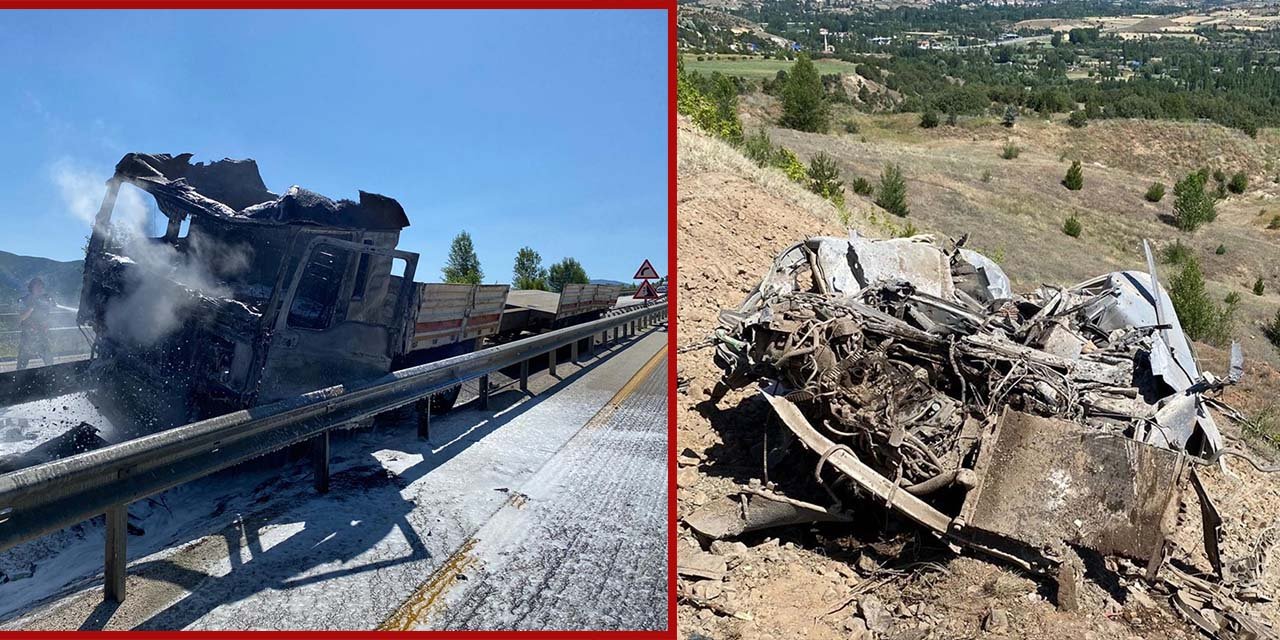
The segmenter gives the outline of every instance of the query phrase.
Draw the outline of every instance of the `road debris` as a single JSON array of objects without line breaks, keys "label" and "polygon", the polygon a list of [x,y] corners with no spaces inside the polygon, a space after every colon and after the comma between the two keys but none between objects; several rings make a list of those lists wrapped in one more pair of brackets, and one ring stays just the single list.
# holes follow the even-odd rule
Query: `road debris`
[{"label": "road debris", "polygon": [[[1149,587],[1142,596],[1167,595],[1177,611],[1214,638],[1270,637],[1270,630],[1244,612],[1274,535],[1265,532],[1252,568],[1236,575],[1219,556],[1222,520],[1193,467],[1220,462],[1223,455],[1247,456],[1228,447],[1209,409],[1233,415],[1216,397],[1222,388],[1239,381],[1244,365],[1238,345],[1233,345],[1228,376],[1201,371],[1168,295],[1160,284],[1148,246],[1146,270],[1109,273],[1071,287],[1043,286],[1030,294],[1015,294],[999,265],[956,242],[940,243],[927,236],[876,241],[853,234],[847,238],[815,237],[789,247],[776,258],[768,273],[737,309],[722,311],[714,337],[716,363],[724,373],[715,393],[755,385],[784,426],[784,442],[764,444],[763,478],[810,478],[830,500],[826,506],[784,496],[768,481],[743,488],[739,495],[702,505],[683,519],[703,540],[720,540],[763,528],[802,523],[855,521],[868,499],[904,516],[957,549],[968,549],[1058,581],[1058,607],[1077,610],[1082,554],[1118,559]],[[1201,506],[1206,552],[1217,575],[1193,576],[1168,563],[1169,538],[1186,485],[1193,485]],[[811,467],[777,464],[795,442],[810,451]],[[999,634],[1009,624],[1003,610],[984,620],[986,630]],[[859,611],[872,632],[879,612],[860,600]]]}]

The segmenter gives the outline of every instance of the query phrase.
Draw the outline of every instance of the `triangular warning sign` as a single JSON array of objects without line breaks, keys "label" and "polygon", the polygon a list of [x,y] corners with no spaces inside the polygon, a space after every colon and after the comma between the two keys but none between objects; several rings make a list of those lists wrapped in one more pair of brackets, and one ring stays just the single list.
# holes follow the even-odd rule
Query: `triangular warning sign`
[{"label": "triangular warning sign", "polygon": [[642,300],[647,300],[656,299],[660,297],[655,287],[646,279],[640,286],[632,298]]},{"label": "triangular warning sign", "polygon": [[644,262],[633,277],[633,279],[642,279],[644,280],[655,279],[661,278],[651,264],[649,260],[645,259]]}]

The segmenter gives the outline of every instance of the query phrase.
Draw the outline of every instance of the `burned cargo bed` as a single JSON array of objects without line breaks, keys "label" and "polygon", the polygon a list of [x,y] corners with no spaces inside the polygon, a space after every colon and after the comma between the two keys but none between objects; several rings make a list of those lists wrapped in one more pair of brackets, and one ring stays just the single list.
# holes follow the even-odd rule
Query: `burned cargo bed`
[{"label": "burned cargo bed", "polygon": [[538,332],[597,319],[616,305],[621,289],[619,285],[566,284],[560,293],[537,290],[513,290],[509,293],[499,332],[503,336],[510,338],[516,337],[523,332]]}]

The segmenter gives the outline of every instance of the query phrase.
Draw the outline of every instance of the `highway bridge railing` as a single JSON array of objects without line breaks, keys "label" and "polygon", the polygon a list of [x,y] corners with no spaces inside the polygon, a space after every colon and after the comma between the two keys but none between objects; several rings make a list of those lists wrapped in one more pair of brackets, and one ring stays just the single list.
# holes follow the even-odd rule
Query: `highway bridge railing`
[{"label": "highway bridge railing", "polygon": [[569,346],[571,359],[577,360],[582,345],[594,350],[596,335],[604,345],[667,321],[666,302],[435,362],[390,373],[382,377],[322,389],[274,403],[226,414],[0,475],[0,551],[105,513],[106,524],[104,599],[122,603],[125,596],[127,510],[130,503],[292,445],[310,441],[316,490],[329,490],[329,431],[415,403],[419,407],[418,436],[426,438],[430,425],[429,396],[477,378],[480,382],[479,408],[488,408],[488,374],[520,364],[520,390],[527,393],[530,359],[548,354],[550,374],[555,375],[557,350]]}]

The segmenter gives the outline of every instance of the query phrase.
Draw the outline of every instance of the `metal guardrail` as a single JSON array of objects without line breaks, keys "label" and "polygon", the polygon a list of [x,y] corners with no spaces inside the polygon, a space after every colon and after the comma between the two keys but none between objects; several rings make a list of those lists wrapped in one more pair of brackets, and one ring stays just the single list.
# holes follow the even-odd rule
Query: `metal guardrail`
[{"label": "metal guardrail", "polygon": [[[124,601],[127,504],[293,444],[311,441],[315,484],[320,493],[329,490],[329,430],[411,404],[472,379],[480,378],[479,408],[488,408],[488,374],[520,364],[520,391],[528,392],[529,359],[548,353],[550,374],[556,375],[556,350],[569,345],[572,360],[577,361],[580,346],[600,334],[602,343],[615,341],[666,320],[668,304],[664,303],[396,372],[374,379],[318,390],[297,397],[188,424],[110,446],[0,475],[0,551],[105,513],[107,526],[104,598],[118,602]],[[420,404],[418,436],[425,439],[430,425],[429,401]]]}]

